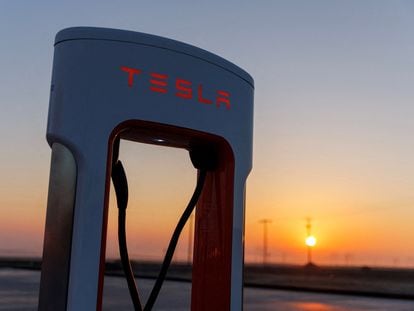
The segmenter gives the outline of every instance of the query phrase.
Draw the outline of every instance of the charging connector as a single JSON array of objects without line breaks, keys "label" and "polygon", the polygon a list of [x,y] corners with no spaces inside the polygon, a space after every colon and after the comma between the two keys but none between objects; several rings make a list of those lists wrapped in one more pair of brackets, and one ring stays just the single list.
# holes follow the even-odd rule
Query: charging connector
[{"label": "charging connector", "polygon": [[213,171],[218,167],[219,163],[218,153],[216,147],[211,145],[204,145],[202,146],[196,146],[190,149],[189,154],[193,165],[196,169],[200,170]]}]

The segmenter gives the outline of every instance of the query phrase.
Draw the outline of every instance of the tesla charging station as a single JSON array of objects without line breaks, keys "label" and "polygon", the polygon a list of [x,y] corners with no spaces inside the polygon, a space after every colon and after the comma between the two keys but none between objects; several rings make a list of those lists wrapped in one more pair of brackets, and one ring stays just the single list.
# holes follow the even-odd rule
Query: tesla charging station
[{"label": "tesla charging station", "polygon": [[218,156],[218,165],[208,173],[196,209],[191,298],[191,310],[242,310],[244,230],[245,183],[252,166],[253,90],[253,80],[249,74],[233,64],[204,50],[169,39],[135,32],[98,28],[77,27],[63,30],[56,35],[47,134],[47,138],[52,150],[52,154],[39,303],[39,310],[101,310],[102,298],[108,204],[114,142],[119,138],[166,147],[182,148],[191,151],[200,148],[208,158],[212,149]]}]

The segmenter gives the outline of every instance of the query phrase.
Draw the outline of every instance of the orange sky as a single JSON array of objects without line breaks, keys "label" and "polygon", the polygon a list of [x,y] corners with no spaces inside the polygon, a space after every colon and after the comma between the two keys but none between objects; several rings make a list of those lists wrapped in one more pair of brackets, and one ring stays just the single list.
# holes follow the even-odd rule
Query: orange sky
[{"label": "orange sky", "polygon": [[[315,182],[304,188],[294,177],[275,179],[258,178],[253,170],[248,182],[246,218],[246,260],[252,262],[262,262],[262,251],[263,227],[258,221],[263,218],[273,219],[268,231],[270,262],[303,263],[306,259],[306,249],[303,242],[306,236],[305,217],[312,217],[313,223],[312,233],[317,237],[318,243],[314,250],[314,258],[316,262],[328,264],[344,264],[346,255],[349,263],[371,265],[393,265],[412,266],[414,247],[409,241],[409,237],[414,235],[414,229],[411,225],[412,214],[409,196],[405,200],[385,202],[387,195],[378,191],[378,196],[372,197],[373,190],[381,191],[380,185],[371,184],[365,189],[359,189],[354,185],[344,188],[321,178],[315,178]],[[175,225],[193,190],[196,175],[186,151],[172,148],[161,151],[159,147],[128,142],[123,142],[121,146],[121,156],[127,171],[130,190],[130,204],[128,210],[128,237],[132,256],[136,258],[153,259],[160,258],[166,247]],[[40,255],[43,236],[43,228],[46,209],[47,173],[43,173],[43,178],[36,187],[38,191],[34,191],[29,186],[10,187],[9,195],[1,197],[2,206],[10,207],[0,209],[1,233],[0,239],[2,255]],[[117,257],[116,223],[117,211],[114,202],[114,194],[111,190],[108,237],[108,249],[107,256],[111,258]],[[184,231],[177,250],[176,260],[186,260],[187,252],[188,226]]]}]

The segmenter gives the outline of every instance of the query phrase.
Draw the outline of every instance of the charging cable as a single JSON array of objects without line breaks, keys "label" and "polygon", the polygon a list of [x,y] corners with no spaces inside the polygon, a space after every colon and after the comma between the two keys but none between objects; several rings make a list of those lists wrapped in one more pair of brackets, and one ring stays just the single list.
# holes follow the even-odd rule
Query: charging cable
[{"label": "charging cable", "polygon": [[117,160],[112,167],[112,179],[116,195],[118,210],[118,233],[119,249],[122,265],[126,278],[130,295],[134,306],[134,309],[138,311],[142,311],[142,307],[137,288],[128,253],[126,237],[126,211],[128,200],[128,185],[124,168],[121,161]]},{"label": "charging cable", "polygon": [[154,304],[160,291],[165,278],[176,248],[180,235],[186,223],[193,211],[203,188],[207,172],[206,170],[201,170],[200,169],[196,187],[194,192],[176,227],[172,236],[165,255],[164,260],[154,286],[149,297],[144,309],[144,311],[152,310]]},{"label": "charging cable", "polygon": [[128,186],[125,171],[121,162],[118,158],[119,146],[119,139],[116,139],[114,147],[114,151],[112,171],[112,180],[114,185],[119,213],[118,218],[118,231],[119,249],[122,265],[127,281],[128,287],[135,311],[148,311],[152,310],[161,289],[171,262],[181,233],[185,225],[193,211],[200,196],[206,179],[207,171],[212,170],[217,166],[217,160],[216,153],[212,154],[211,149],[201,148],[190,150],[190,157],[193,164],[198,171],[198,177],[196,186],[193,194],[187,206],[177,224],[170,241],[159,273],[144,309],[140,300],[134,276],[129,258],[126,239],[126,211],[128,200]]}]

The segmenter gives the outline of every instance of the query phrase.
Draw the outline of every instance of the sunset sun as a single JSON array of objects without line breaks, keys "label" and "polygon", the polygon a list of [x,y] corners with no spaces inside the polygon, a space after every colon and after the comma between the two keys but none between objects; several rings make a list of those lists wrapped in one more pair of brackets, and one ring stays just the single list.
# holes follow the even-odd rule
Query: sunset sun
[{"label": "sunset sun", "polygon": [[315,237],[313,236],[308,236],[305,241],[305,244],[310,247],[314,247],[315,246],[317,241]]}]

